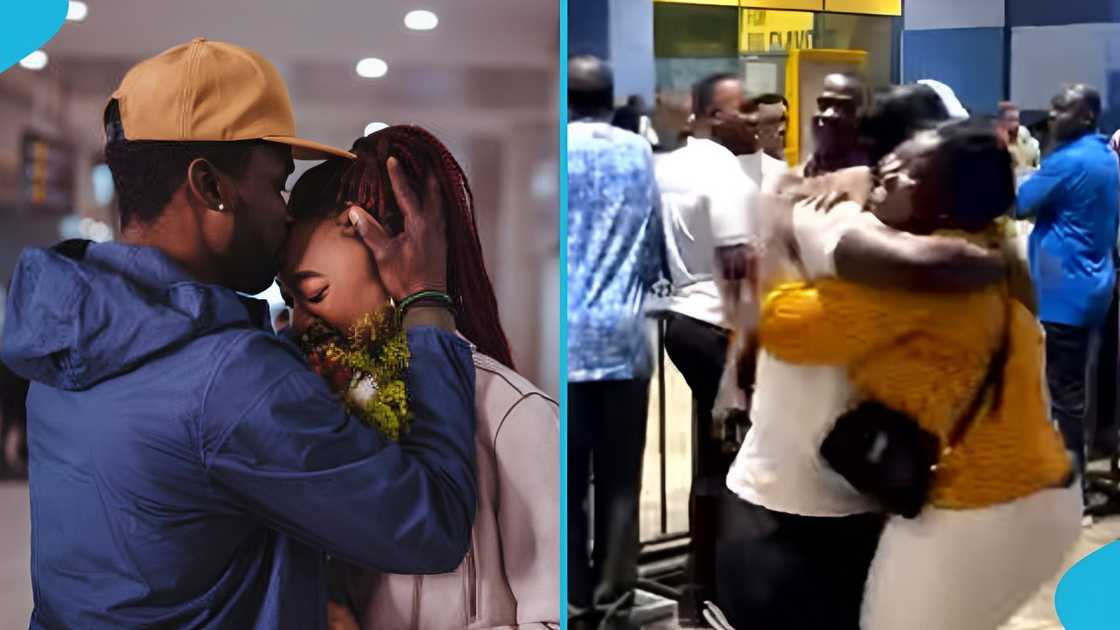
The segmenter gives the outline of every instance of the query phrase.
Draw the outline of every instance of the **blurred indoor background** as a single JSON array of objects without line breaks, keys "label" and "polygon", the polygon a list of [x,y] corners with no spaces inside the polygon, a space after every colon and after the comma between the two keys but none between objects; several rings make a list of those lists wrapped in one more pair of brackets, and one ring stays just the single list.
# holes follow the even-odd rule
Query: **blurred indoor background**
[{"label": "blurred indoor background", "polygon": [[[130,65],[198,35],[257,49],[277,66],[289,84],[300,135],[346,148],[372,124],[416,123],[432,130],[464,165],[475,194],[478,225],[504,320],[520,371],[552,395],[558,394],[559,264],[557,125],[558,3],[554,0],[335,0],[326,3],[295,0],[198,0],[190,3],[143,0],[70,2],[69,21],[42,50],[0,75],[0,292],[6,286],[19,253],[24,247],[49,245],[64,238],[112,239],[118,227],[111,178],[102,161],[102,112],[109,96]],[[19,483],[0,484],[0,630],[26,628],[31,608],[26,487]],[[298,163],[295,177],[314,163]],[[279,293],[268,295],[279,309]]]}]

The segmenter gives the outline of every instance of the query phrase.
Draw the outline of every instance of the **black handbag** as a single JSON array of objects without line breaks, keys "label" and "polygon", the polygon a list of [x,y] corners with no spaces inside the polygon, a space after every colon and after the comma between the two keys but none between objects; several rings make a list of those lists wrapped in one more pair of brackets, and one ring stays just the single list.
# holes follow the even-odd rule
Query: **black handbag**
[{"label": "black handbag", "polygon": [[1009,336],[1006,329],[1000,347],[993,353],[985,376],[970,402],[959,417],[943,447],[936,435],[924,429],[909,416],[875,401],[866,401],[840,416],[822,444],[820,452],[825,461],[858,491],[877,500],[886,511],[908,518],[916,517],[928,500],[938,463],[957,445],[968,431],[989,391],[993,392],[992,408],[998,407],[1002,386],[1002,376],[1008,353]]}]

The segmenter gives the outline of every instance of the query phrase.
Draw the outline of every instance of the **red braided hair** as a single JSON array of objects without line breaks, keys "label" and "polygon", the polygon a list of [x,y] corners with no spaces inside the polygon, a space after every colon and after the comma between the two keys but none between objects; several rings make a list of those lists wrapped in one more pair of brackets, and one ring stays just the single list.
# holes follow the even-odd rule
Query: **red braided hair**
[{"label": "red braided hair", "polygon": [[423,194],[427,175],[435,174],[443,197],[448,239],[447,272],[448,292],[456,303],[456,322],[458,329],[484,353],[513,369],[514,365],[508,341],[501,324],[495,293],[486,270],[474,215],[474,199],[464,171],[445,145],[429,132],[417,126],[401,125],[385,128],[356,141],[352,149],[358,160],[332,159],[308,171],[293,188],[289,204],[296,219],[340,212],[349,201],[365,208],[393,235],[403,230],[403,216],[396,200],[386,166],[389,157],[395,157],[400,163],[410,183],[418,194]]}]

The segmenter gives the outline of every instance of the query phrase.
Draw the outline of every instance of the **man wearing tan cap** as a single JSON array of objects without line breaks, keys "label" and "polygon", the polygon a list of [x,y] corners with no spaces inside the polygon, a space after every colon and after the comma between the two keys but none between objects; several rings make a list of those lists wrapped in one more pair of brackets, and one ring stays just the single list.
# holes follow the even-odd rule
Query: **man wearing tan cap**
[{"label": "man wearing tan cap", "polygon": [[[127,74],[106,110],[107,158],[120,199],[122,239],[115,243],[65,242],[51,249],[29,249],[22,254],[13,281],[0,359],[32,384],[28,399],[34,610],[30,628],[323,628],[326,624],[325,552],[372,568],[399,573],[435,573],[453,570],[466,553],[475,507],[473,370],[469,345],[451,333],[453,317],[439,308],[412,308],[405,317],[410,349],[411,430],[396,444],[347,415],[321,378],[309,370],[294,345],[270,332],[266,305],[238,294],[257,294],[271,284],[289,223],[282,191],[293,161],[349,153],[296,137],[287,89],[273,65],[255,53],[232,45],[198,39],[140,63]],[[418,229],[387,251],[372,251],[384,282],[398,301],[419,289],[443,289],[446,269],[432,267],[425,253],[445,246],[439,229]],[[441,222],[441,200],[403,192],[398,201],[415,226]]]}]

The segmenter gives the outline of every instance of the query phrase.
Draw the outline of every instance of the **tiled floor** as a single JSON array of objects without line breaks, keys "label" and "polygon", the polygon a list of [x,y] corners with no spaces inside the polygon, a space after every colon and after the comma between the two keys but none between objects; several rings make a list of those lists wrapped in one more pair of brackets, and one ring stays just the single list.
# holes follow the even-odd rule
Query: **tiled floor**
[{"label": "tiled floor", "polygon": [[[1035,598],[1014,618],[1000,630],[1062,630],[1063,626],[1058,621],[1053,604],[1054,594],[1058,581],[1057,576],[1045,585]],[[1109,543],[1120,540],[1120,516],[1098,521],[1091,527],[1085,530],[1081,539],[1062,570],[1062,574],[1071,566],[1086,556]]]}]

